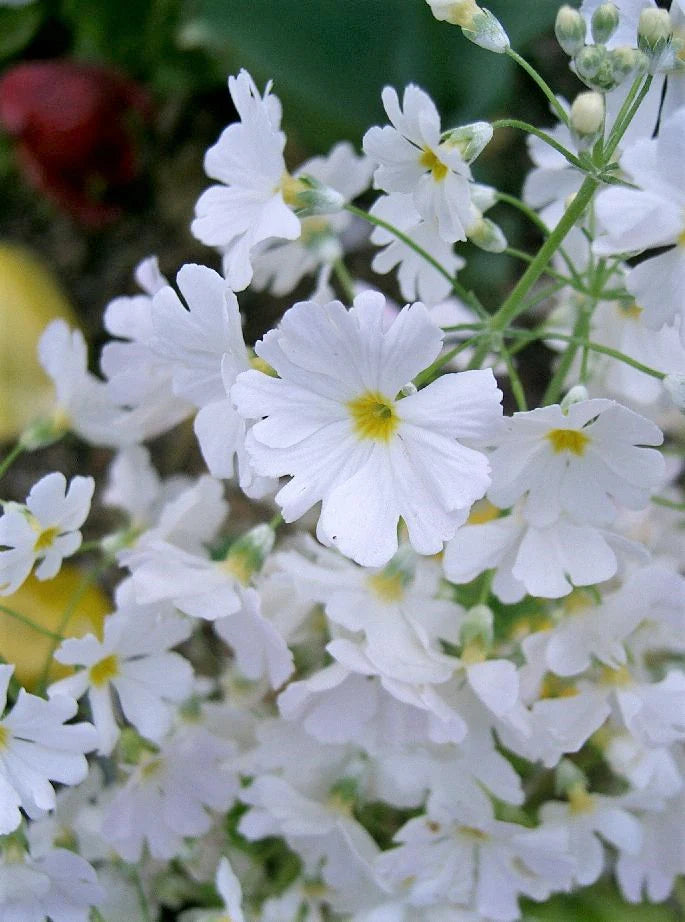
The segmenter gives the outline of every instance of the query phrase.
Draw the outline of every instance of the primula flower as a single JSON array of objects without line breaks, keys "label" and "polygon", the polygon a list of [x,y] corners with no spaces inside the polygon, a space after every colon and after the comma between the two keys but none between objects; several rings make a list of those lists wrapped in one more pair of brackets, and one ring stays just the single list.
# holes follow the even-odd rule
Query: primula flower
[{"label": "primula flower", "polygon": [[[49,780],[71,785],[80,783],[87,776],[88,766],[84,753],[91,751],[97,746],[97,735],[93,727],[87,723],[64,726],[64,722],[76,715],[77,703],[71,698],[60,695],[48,701],[28,693],[22,689],[12,710],[0,719],[0,836],[12,832],[21,822],[20,807],[33,818],[55,807],[55,792]],[[0,664],[0,716],[4,711],[8,687],[14,666]]]},{"label": "primula flower", "polygon": [[410,193],[418,212],[425,221],[435,221],[441,238],[449,243],[466,239],[466,232],[473,219],[469,184],[471,172],[459,146],[442,139],[439,115],[432,100],[422,89],[410,83],[405,89],[402,110],[396,91],[389,86],[384,89],[382,95],[384,106],[393,127],[372,127],[363,138],[364,151],[379,164],[374,175],[375,186],[389,193]]},{"label": "primula flower", "polygon": [[621,166],[638,189],[619,187],[602,191],[596,202],[597,217],[607,234],[597,237],[593,250],[600,255],[639,252],[649,249],[670,246],[668,250],[644,260],[630,270],[625,285],[645,312],[644,320],[649,327],[656,330],[680,317],[680,340],[685,344],[685,202],[683,158],[682,153],[685,142],[685,109],[681,109],[661,124],[658,138],[641,140],[626,150],[621,159]]},{"label": "primula flower", "polygon": [[41,580],[51,579],[58,573],[64,557],[74,554],[81,544],[82,538],[79,528],[87,518],[94,489],[94,480],[90,477],[74,476],[68,488],[63,474],[55,472],[45,476],[33,486],[27,498],[25,506],[12,503],[5,505],[5,513],[0,519],[0,547],[5,546],[6,550],[0,550],[0,595],[9,595],[16,591],[30,573],[35,562],[40,561],[35,576]]},{"label": "primula flower", "polygon": [[610,400],[597,398],[574,403],[564,410],[558,405],[542,407],[528,412],[519,412],[507,421],[507,430],[492,455],[493,484],[488,493],[489,500],[503,509],[509,506],[526,493],[528,498],[524,511],[526,521],[539,528],[551,525],[565,512],[578,524],[607,525],[616,517],[616,503],[638,510],[647,504],[651,493],[663,480],[665,467],[663,456],[653,448],[643,447],[660,445],[664,439],[660,429],[649,420]]},{"label": "primula flower", "polygon": [[246,446],[258,474],[293,477],[276,495],[286,521],[295,521],[321,499],[322,505],[317,534],[323,544],[334,544],[346,555],[367,566],[383,566],[398,549],[397,527],[400,517],[406,522],[411,544],[421,554],[437,554],[467,516],[471,504],[483,495],[490,481],[486,456],[456,440],[481,441],[493,438],[501,419],[500,394],[491,369],[446,375],[416,393],[398,400],[401,389],[438,356],[443,338],[421,302],[404,308],[386,331],[383,326],[385,299],[376,292],[359,294],[349,312],[337,300],[321,306],[313,302],[299,302],[285,314],[280,325],[255,346],[257,354],[276,370],[278,378],[253,369],[238,376],[231,394],[239,413],[247,419],[260,419],[249,432]]},{"label": "primula flower", "polygon": [[54,922],[87,922],[92,918],[90,908],[101,903],[104,893],[97,881],[95,870],[84,858],[65,848],[52,849],[45,854],[36,857],[22,850],[11,842],[5,849],[0,864],[0,922],[43,922],[47,917]]},{"label": "primula flower", "polygon": [[279,100],[271,94],[269,83],[262,98],[248,72],[242,69],[237,77],[228,77],[229,92],[241,121],[226,128],[215,145],[208,150],[205,159],[205,172],[223,185],[213,185],[202,194],[196,205],[196,216],[191,228],[194,235],[204,243],[222,248],[224,255],[224,270],[231,289],[238,291],[247,287],[252,279],[251,254],[256,245],[272,237],[294,240],[300,236],[300,222],[287,202],[298,188],[297,181],[287,174],[283,154],[286,138],[280,127],[281,108]]},{"label": "primula flower", "polygon": [[66,694],[78,700],[87,692],[94,723],[100,738],[99,752],[106,755],[111,753],[119,734],[110,689],[116,690],[124,716],[145,736],[155,741],[161,739],[171,726],[173,713],[171,705],[182,701],[192,692],[193,674],[189,661],[169,649],[187,638],[192,628],[183,618],[173,616],[155,621],[119,612],[107,617],[104,627],[104,638],[101,643],[92,633],[82,638],[65,640],[55,654],[55,659],[62,663],[88,667],[52,684],[48,690],[49,695]]},{"label": "primula flower", "polygon": [[138,174],[140,168],[132,117],[144,122],[150,118],[150,100],[143,89],[120,73],[106,67],[67,60],[22,62],[7,72],[0,82],[0,124],[17,139],[20,164],[27,179],[85,225],[98,226],[115,219],[122,211],[117,199]]}]

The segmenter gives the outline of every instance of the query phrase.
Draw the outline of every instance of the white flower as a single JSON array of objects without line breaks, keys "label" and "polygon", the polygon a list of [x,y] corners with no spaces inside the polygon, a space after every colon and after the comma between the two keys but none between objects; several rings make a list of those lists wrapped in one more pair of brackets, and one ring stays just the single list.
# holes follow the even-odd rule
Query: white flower
[{"label": "white flower", "polygon": [[564,411],[558,404],[516,414],[507,421],[506,431],[492,457],[493,484],[488,493],[489,499],[502,509],[509,506],[526,493],[528,497],[524,512],[527,521],[539,528],[551,525],[565,512],[577,523],[606,525],[616,517],[616,503],[638,510],[648,503],[650,494],[660,483],[664,475],[664,459],[658,451],[641,446],[661,445],[664,436],[654,423],[612,401],[598,398],[574,403]]},{"label": "white flower", "polygon": [[22,852],[15,846],[10,845],[5,847],[0,866],[0,922],[45,922],[46,916],[53,922],[87,922],[91,917],[89,908],[100,903],[104,895],[92,866],[80,856],[62,848],[54,849],[37,858]]},{"label": "white flower", "polygon": [[270,485],[254,477],[244,451],[245,423],[235,411],[227,394],[237,375],[250,367],[247,350],[243,339],[239,306],[235,295],[221,276],[207,267],[191,264],[182,267],[177,276],[177,284],[188,305],[188,310],[171,286],[164,287],[154,295],[151,308],[152,334],[149,344],[151,351],[166,362],[174,393],[200,408],[194,426],[206,463],[215,477],[231,478],[237,466],[241,488],[250,495],[263,494]]},{"label": "white flower", "polygon": [[222,248],[224,252],[224,268],[229,285],[235,291],[245,289],[252,279],[251,255],[254,247],[268,238],[277,237],[293,240],[300,236],[300,222],[285,200],[294,181],[287,175],[283,155],[285,136],[280,129],[280,101],[270,94],[270,84],[261,98],[251,77],[244,69],[235,77],[229,77],[229,91],[241,121],[226,128],[215,145],[208,150],[205,159],[205,171],[211,178],[219,180],[223,185],[213,185],[202,194],[196,205],[196,216],[191,228],[194,235],[204,243]]},{"label": "white flower", "polygon": [[[315,273],[320,266],[329,267],[342,256],[345,248],[345,237],[353,220],[349,213],[342,210],[330,215],[313,215],[301,218],[301,236],[293,242],[269,241],[255,252],[253,260],[254,272],[254,288],[269,288],[274,295],[284,295],[291,291],[305,275]],[[368,158],[358,156],[349,143],[343,142],[335,145],[327,156],[312,158],[301,165],[293,174],[295,180],[305,176],[309,176],[341,193],[346,203],[352,201],[368,187],[373,165]]]},{"label": "white flower", "polygon": [[234,753],[233,746],[210,733],[202,726],[189,725],[181,727],[165,740],[158,752],[146,754],[133,770],[127,783],[117,793],[109,805],[103,820],[102,831],[115,849],[126,861],[139,861],[145,842],[153,858],[169,859],[181,852],[184,837],[196,837],[207,833],[213,824],[210,810],[226,811],[233,800],[239,788],[238,780],[222,763]]},{"label": "white flower", "polygon": [[458,584],[470,582],[487,569],[495,569],[492,592],[505,603],[519,602],[527,594],[548,598],[557,598],[567,595],[574,586],[592,585],[610,579],[618,569],[617,550],[641,551],[635,543],[589,525],[579,525],[563,514],[550,525],[538,528],[524,519],[524,505],[519,505],[507,516],[461,527],[445,549],[444,565],[447,578]]},{"label": "white flower", "polygon": [[217,868],[215,879],[215,886],[224,904],[223,910],[195,911],[183,912],[180,917],[181,922],[245,922],[245,917],[242,910],[242,889],[239,881],[228,859],[224,855],[221,859]]},{"label": "white flower", "polygon": [[[385,274],[397,266],[397,276],[402,296],[409,301],[420,299],[432,306],[448,296],[452,289],[451,282],[421,255],[385,228],[376,227],[371,236],[372,243],[385,247],[374,256],[372,267],[375,272]],[[388,196],[380,196],[370,210],[371,214],[393,225],[426,251],[453,276],[465,265],[465,261],[454,253],[454,248],[440,237],[436,221],[423,221],[409,193],[395,193]]]},{"label": "white flower", "polygon": [[52,684],[48,690],[49,695],[66,694],[78,700],[87,692],[94,723],[100,737],[99,752],[106,755],[111,753],[119,734],[110,689],[116,690],[123,714],[143,736],[159,741],[169,729],[173,714],[170,704],[181,702],[192,693],[193,671],[188,661],[169,649],[187,638],[192,628],[183,618],[172,616],[155,621],[118,612],[105,619],[103,642],[99,641],[93,634],[63,641],[53,657],[61,663],[88,667]]},{"label": "white flower", "polygon": [[56,425],[63,429],[68,428],[90,443],[118,447],[138,442],[158,432],[158,419],[155,409],[142,405],[132,410],[123,407],[115,401],[107,384],[88,371],[87,349],[83,334],[78,330],[70,330],[64,320],[56,319],[47,326],[39,342],[38,351],[40,363],[55,385],[57,406],[54,415]]},{"label": "white flower", "polygon": [[685,200],[682,150],[685,143],[685,109],[681,109],[661,124],[658,137],[653,140],[641,140],[626,150],[621,159],[621,166],[638,189],[616,188],[604,190],[597,198],[596,209],[599,220],[607,233],[597,238],[593,249],[600,254],[631,253],[676,244],[665,252],[644,260],[629,271],[626,285],[640,307],[645,309],[645,324],[656,330],[680,317],[680,339],[685,342]]},{"label": "white flower", "polygon": [[318,536],[323,543],[335,545],[345,554],[368,566],[383,566],[397,550],[397,524],[401,516],[407,524],[411,545],[421,554],[437,553],[465,519],[471,504],[488,488],[489,476],[486,456],[459,443],[457,439],[481,441],[492,437],[500,421],[500,394],[491,370],[448,374],[411,396],[396,399],[402,387],[439,355],[442,335],[420,303],[404,308],[387,331],[383,329],[384,297],[369,291],[358,296],[349,312],[337,301],[322,307],[310,301],[297,304],[286,313],[279,327],[257,344],[255,351],[279,373],[278,379],[252,369],[238,377],[231,393],[239,413],[249,419],[265,418],[255,424],[246,443],[256,471],[267,476],[293,476],[276,496],[286,521],[294,521],[322,499]]},{"label": "white flower", "polygon": [[375,186],[389,193],[410,193],[420,217],[432,223],[437,222],[439,236],[448,243],[466,239],[467,229],[472,223],[471,198],[469,184],[471,173],[459,146],[442,139],[439,115],[430,97],[417,86],[410,84],[405,89],[402,110],[396,92],[391,86],[384,89],[382,95],[384,106],[393,127],[371,127],[364,137],[363,145],[366,153],[380,164],[374,174]]},{"label": "white flower", "polygon": [[[91,724],[83,723],[67,726],[62,725],[76,714],[77,704],[72,698],[57,696],[48,702],[21,689],[14,708],[0,720],[0,836],[12,832],[21,822],[20,807],[33,818],[55,807],[55,793],[50,780],[70,785],[77,784],[86,778],[88,767],[84,754],[97,747],[97,735]],[[0,715],[4,711],[8,685],[15,667],[0,664]]]},{"label": "white flower", "polygon": [[72,479],[68,488],[63,474],[56,472],[45,476],[32,487],[24,506],[17,504],[7,504],[5,513],[0,519],[0,547],[5,546],[6,550],[0,550],[0,595],[12,594],[26,579],[36,561],[40,562],[35,572],[39,580],[51,579],[58,573],[64,557],[74,554],[81,545],[82,537],[79,528],[87,518],[94,489],[94,478],[77,476]]}]

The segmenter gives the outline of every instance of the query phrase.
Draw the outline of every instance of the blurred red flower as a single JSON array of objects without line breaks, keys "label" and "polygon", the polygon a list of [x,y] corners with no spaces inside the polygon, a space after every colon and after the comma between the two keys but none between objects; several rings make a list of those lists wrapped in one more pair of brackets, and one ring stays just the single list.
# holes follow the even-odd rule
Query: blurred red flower
[{"label": "blurred red flower", "polygon": [[21,63],[7,71],[0,80],[0,125],[18,141],[18,154],[21,166],[28,180],[82,223],[91,226],[100,226],[116,218],[122,211],[117,195],[138,176],[140,168],[137,141],[140,125],[150,118],[151,102],[146,91],[132,80],[110,68],[63,59]]}]

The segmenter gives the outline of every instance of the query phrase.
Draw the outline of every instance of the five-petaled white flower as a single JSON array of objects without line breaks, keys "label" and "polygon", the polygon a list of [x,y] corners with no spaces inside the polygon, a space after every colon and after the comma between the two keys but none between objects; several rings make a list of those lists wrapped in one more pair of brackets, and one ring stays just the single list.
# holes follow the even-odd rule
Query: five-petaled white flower
[{"label": "five-petaled white flower", "polygon": [[482,443],[494,437],[501,421],[501,394],[490,369],[445,375],[417,392],[401,398],[401,389],[434,360],[441,350],[442,334],[421,302],[405,307],[388,328],[384,329],[385,298],[376,292],[361,293],[350,311],[336,300],[323,306],[301,301],[286,313],[280,325],[256,345],[256,353],[276,370],[278,378],[253,369],[239,375],[230,393],[241,416],[257,420],[245,444],[258,474],[293,477],[276,495],[286,521],[293,521],[322,500],[317,536],[366,566],[383,566],[398,549],[397,528],[400,517],[405,521],[412,546],[421,554],[436,554],[467,518],[470,507],[489,487],[489,467],[485,455],[462,442]]},{"label": "five-petaled white flower", "polygon": [[63,558],[74,554],[81,544],[82,538],[79,528],[87,518],[94,489],[93,477],[74,476],[68,488],[63,474],[55,472],[45,476],[33,486],[24,505],[11,503],[5,505],[5,513],[0,519],[0,547],[4,546],[6,550],[0,550],[0,595],[9,595],[16,591],[30,573],[35,561],[41,560],[35,572],[38,580],[52,579],[59,571]]}]

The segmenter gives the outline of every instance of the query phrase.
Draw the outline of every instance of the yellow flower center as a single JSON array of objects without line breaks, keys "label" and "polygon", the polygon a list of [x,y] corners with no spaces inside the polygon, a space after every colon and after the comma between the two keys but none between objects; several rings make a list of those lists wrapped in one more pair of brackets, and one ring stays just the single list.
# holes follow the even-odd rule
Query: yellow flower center
[{"label": "yellow flower center", "polygon": [[625,665],[615,669],[610,668],[612,667],[604,666],[601,672],[600,683],[616,687],[626,687],[633,684],[633,678],[629,670]]},{"label": "yellow flower center", "polygon": [[482,499],[475,503],[471,510],[468,520],[468,525],[479,525],[488,523],[498,518],[501,511],[486,499]]},{"label": "yellow flower center", "polygon": [[580,456],[584,454],[586,445],[590,442],[590,438],[581,431],[572,429],[554,429],[547,433],[546,437],[550,442],[555,453],[559,454],[565,451]]},{"label": "yellow flower center", "polygon": [[286,172],[283,176],[279,188],[285,203],[289,206],[295,208],[300,204],[299,197],[300,193],[306,190],[307,186],[303,181],[292,176]]},{"label": "yellow flower center", "polygon": [[361,439],[372,439],[383,442],[388,442],[398,427],[399,421],[395,411],[394,401],[378,392],[369,391],[349,402],[347,406],[353,420],[355,434]]},{"label": "yellow flower center", "polygon": [[580,782],[571,786],[567,793],[570,811],[572,814],[591,813],[595,810],[595,799],[585,788]]},{"label": "yellow flower center", "polygon": [[621,313],[623,317],[632,320],[639,320],[644,310],[636,303],[633,304],[621,307]]},{"label": "yellow flower center", "polygon": [[255,570],[254,559],[250,558],[248,554],[236,552],[227,556],[219,565],[221,569],[237,580],[241,585],[248,586]]},{"label": "yellow flower center", "polygon": [[432,173],[433,178],[437,182],[444,180],[448,173],[448,168],[431,149],[425,149],[422,153],[419,159],[420,164]]},{"label": "yellow flower center", "polygon": [[368,577],[367,583],[376,596],[382,601],[388,603],[398,602],[404,597],[405,591],[405,580],[402,572],[398,570],[392,573],[381,571]]},{"label": "yellow flower center", "polygon": [[119,666],[116,654],[110,654],[91,667],[89,674],[92,684],[98,687],[102,687],[119,674]]},{"label": "yellow flower center", "polygon": [[6,748],[8,743],[9,737],[9,732],[5,726],[0,725],[0,751]]},{"label": "yellow flower center", "polygon": [[34,543],[34,552],[37,553],[49,549],[60,532],[58,527],[54,526],[48,528],[39,530],[37,537]]}]

